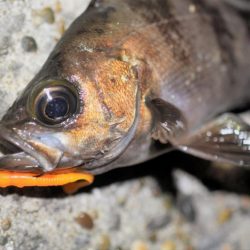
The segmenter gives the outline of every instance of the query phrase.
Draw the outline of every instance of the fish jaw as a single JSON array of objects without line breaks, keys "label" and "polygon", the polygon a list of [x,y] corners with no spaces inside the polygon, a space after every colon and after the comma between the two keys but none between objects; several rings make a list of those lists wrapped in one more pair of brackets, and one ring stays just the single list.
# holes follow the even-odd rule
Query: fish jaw
[{"label": "fish jaw", "polygon": [[47,148],[40,146],[42,145],[38,142],[33,141],[24,139],[16,133],[14,129],[10,129],[3,125],[0,125],[0,135],[1,143],[4,148],[14,147],[17,152],[12,154],[5,155],[0,158],[0,164],[1,168],[5,167],[9,169],[13,169],[14,170],[19,168],[36,170],[40,169],[40,171],[45,172],[52,171],[58,164],[62,156],[62,152],[60,150],[46,146]]},{"label": "fish jaw", "polygon": [[[97,168],[102,172],[106,172],[106,168],[109,168],[109,164],[123,152],[133,139],[138,128],[139,115],[137,112],[133,125],[130,129],[127,134],[117,141],[115,138],[111,144],[103,142],[106,147],[105,151],[85,152],[85,154],[80,154],[81,151],[72,139],[70,134],[66,135],[62,133],[55,133],[51,134],[47,133],[36,134],[28,138],[24,134],[24,130],[6,128],[6,127],[0,124],[0,140],[4,149],[12,150],[14,152],[0,157],[0,171],[8,171],[12,172],[9,176],[10,179],[14,178],[27,178],[28,184],[30,180],[28,176],[21,177],[13,173],[31,173],[37,175],[41,175],[63,171],[70,171],[70,169],[78,168],[82,171],[87,171],[90,173]],[[1,173],[0,175],[0,188],[1,186]],[[3,178],[6,178],[6,172],[5,174]],[[71,148],[67,146],[71,144]],[[138,101],[138,107],[140,102]]]},{"label": "fish jaw", "polygon": [[70,168],[61,170],[55,169],[61,160],[62,156],[62,151],[46,147],[41,142],[35,141],[26,141],[19,137],[13,130],[5,128],[3,125],[0,125],[0,135],[1,143],[7,148],[13,146],[23,151],[11,154],[8,154],[0,157],[0,187],[5,188],[10,186],[14,186],[19,188],[36,186],[38,187],[59,186],[63,186],[65,193],[71,194],[83,187],[91,184],[94,180],[94,176],[80,168]]}]

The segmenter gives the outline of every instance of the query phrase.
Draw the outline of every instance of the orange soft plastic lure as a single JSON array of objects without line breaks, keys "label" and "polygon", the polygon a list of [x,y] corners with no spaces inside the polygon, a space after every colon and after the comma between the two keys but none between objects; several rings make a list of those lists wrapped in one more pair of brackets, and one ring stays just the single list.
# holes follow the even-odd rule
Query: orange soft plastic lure
[{"label": "orange soft plastic lure", "polygon": [[91,174],[85,172],[81,172],[75,171],[64,173],[57,172],[53,173],[46,173],[38,176],[37,173],[25,172],[15,172],[2,170],[0,173],[0,187],[5,188],[5,187],[14,186],[20,188],[37,186],[37,187],[60,186],[64,186],[68,191],[68,193],[72,193],[74,188],[76,190],[81,187],[89,185],[93,182],[94,178]]}]

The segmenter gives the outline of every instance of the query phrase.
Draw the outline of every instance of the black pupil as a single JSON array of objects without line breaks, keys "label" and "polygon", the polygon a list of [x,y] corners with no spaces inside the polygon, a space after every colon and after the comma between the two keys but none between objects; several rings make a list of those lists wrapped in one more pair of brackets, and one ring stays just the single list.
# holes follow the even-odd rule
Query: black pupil
[{"label": "black pupil", "polygon": [[61,118],[67,115],[68,111],[68,104],[66,100],[62,98],[58,97],[54,97],[51,101],[48,102],[45,108],[45,113],[48,117],[52,119],[56,119]]}]

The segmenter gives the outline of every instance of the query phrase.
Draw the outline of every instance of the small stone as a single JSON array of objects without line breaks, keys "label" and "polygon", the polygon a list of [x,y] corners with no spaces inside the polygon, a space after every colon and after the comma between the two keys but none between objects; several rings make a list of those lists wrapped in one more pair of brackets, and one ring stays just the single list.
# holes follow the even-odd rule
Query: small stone
[{"label": "small stone", "polygon": [[223,224],[229,221],[232,217],[233,212],[230,208],[226,208],[220,211],[219,212],[217,219],[217,220],[219,224]]},{"label": "small stone", "polygon": [[45,8],[40,12],[40,13],[44,20],[46,22],[50,24],[53,24],[55,21],[55,16],[53,10],[49,7]]},{"label": "small stone", "polygon": [[10,45],[10,37],[6,36],[0,36],[0,56],[5,55],[9,54],[8,53],[8,49]]},{"label": "small stone", "polygon": [[169,196],[165,197],[164,196],[163,203],[164,201],[164,206],[166,209],[167,210],[172,209],[174,205],[172,197],[167,197]]},{"label": "small stone", "polygon": [[5,231],[9,230],[11,226],[11,220],[8,218],[4,219],[1,221],[1,228]]},{"label": "small stone", "polygon": [[234,250],[233,246],[232,246],[229,244],[224,244],[221,249],[222,250]]},{"label": "small stone", "polygon": [[60,2],[61,1],[57,1],[55,5],[55,12],[59,13],[62,12],[62,6]]},{"label": "small stone", "polygon": [[115,211],[110,218],[108,222],[108,228],[111,230],[118,230],[120,228],[121,224],[121,219],[120,214],[116,213]]},{"label": "small stone", "polygon": [[176,250],[176,244],[172,241],[168,240],[164,242],[161,247],[161,250]]},{"label": "small stone", "polygon": [[156,232],[152,232],[148,237],[148,239],[152,242],[156,242],[157,240],[157,233]]},{"label": "small stone", "polygon": [[64,20],[60,20],[60,22],[59,20],[57,24],[59,33],[62,35],[64,34],[66,29],[65,26],[65,21]]},{"label": "small stone", "polygon": [[240,211],[245,214],[246,214],[250,212],[250,197],[243,197],[241,200],[240,205],[241,203],[240,207]]},{"label": "small stone", "polygon": [[29,52],[35,52],[37,49],[37,45],[35,39],[29,36],[26,36],[22,38],[21,44],[24,51]]},{"label": "small stone", "polygon": [[103,234],[102,236],[101,234],[99,246],[98,250],[109,250],[110,248],[110,246],[111,244],[109,235],[105,234]]},{"label": "small stone", "polygon": [[88,213],[93,220],[98,219],[99,215],[98,211],[94,209],[89,211],[88,212]]},{"label": "small stone", "polygon": [[177,200],[177,207],[181,213],[185,218],[186,219],[190,222],[194,222],[196,218],[196,211],[194,206],[193,203],[192,197],[188,195],[180,195]]},{"label": "small stone", "polygon": [[154,230],[158,230],[165,227],[171,222],[171,217],[167,214],[163,214],[165,215],[162,215],[152,219],[148,224],[147,227],[148,229],[153,231]]},{"label": "small stone", "polygon": [[142,241],[138,241],[140,240],[136,241],[132,244],[131,250],[148,250],[149,249],[146,243]]},{"label": "small stone", "polygon": [[0,245],[2,246],[6,245],[7,241],[7,237],[0,235]]},{"label": "small stone", "polygon": [[43,23],[53,24],[55,22],[55,18],[54,11],[49,7],[47,7],[40,10],[34,10],[32,14],[33,18],[33,21],[35,25],[39,25]]},{"label": "small stone", "polygon": [[75,237],[74,242],[76,247],[74,248],[77,249],[82,249],[84,245],[85,246],[87,245],[90,244],[90,237],[86,234],[84,234],[80,233],[79,235]]},{"label": "small stone", "polygon": [[208,189],[196,178],[193,176],[181,170],[175,170],[173,173],[174,181],[177,189],[179,193],[183,195],[189,196],[202,195],[200,196],[208,195],[209,193]]},{"label": "small stone", "polygon": [[82,213],[80,213],[75,219],[76,222],[83,228],[89,230],[93,229],[94,225],[94,223],[92,217],[88,214],[84,212]]}]

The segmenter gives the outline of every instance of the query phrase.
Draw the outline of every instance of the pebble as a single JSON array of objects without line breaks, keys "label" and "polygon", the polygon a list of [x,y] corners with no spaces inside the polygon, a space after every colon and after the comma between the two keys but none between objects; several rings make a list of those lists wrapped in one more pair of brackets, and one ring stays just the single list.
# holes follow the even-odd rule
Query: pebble
[{"label": "pebble", "polygon": [[218,215],[217,220],[219,224],[223,224],[229,221],[232,217],[233,211],[229,208],[224,208],[226,209],[221,209],[223,210],[219,211]]},{"label": "pebble", "polygon": [[183,216],[190,222],[194,222],[196,218],[196,211],[194,207],[192,197],[191,197],[188,195],[180,195],[177,200],[177,207]]},{"label": "pebble", "polygon": [[99,246],[98,250],[109,250],[111,245],[111,243],[109,235],[105,234],[103,234],[102,236],[101,234]]},{"label": "pebble", "polygon": [[176,187],[178,191],[181,195],[191,196],[198,195],[204,196],[209,194],[209,192],[207,188],[202,184],[200,180],[199,180],[195,177],[183,171],[178,169],[179,170],[174,170],[173,175]]},{"label": "pebble", "polygon": [[62,12],[62,3],[61,5],[60,1],[57,1],[55,5],[55,12],[59,13]]},{"label": "pebble", "polygon": [[75,219],[76,222],[83,228],[89,230],[93,229],[94,225],[94,223],[92,218],[88,213],[82,212],[84,213],[80,213]]},{"label": "pebble", "polygon": [[234,250],[234,249],[231,245],[226,243],[226,244],[223,245],[221,249],[222,250]]},{"label": "pebble", "polygon": [[65,33],[66,29],[65,25],[65,21],[64,20],[60,20],[60,22],[59,20],[57,24],[59,33],[62,35]]},{"label": "pebble", "polygon": [[171,217],[167,214],[163,214],[165,215],[162,215],[152,219],[147,225],[147,229],[150,230],[156,230],[166,227],[171,221]]},{"label": "pebble", "polygon": [[161,247],[161,250],[176,250],[176,244],[172,241],[168,240],[164,242]]},{"label": "pebble", "polygon": [[116,213],[113,213],[109,220],[108,224],[108,228],[111,230],[118,230],[121,226],[121,219],[120,214]]},{"label": "pebble", "polygon": [[90,244],[90,239],[91,241],[90,237],[86,234],[83,234],[81,233],[75,237],[74,241],[75,247],[74,249],[81,249],[85,246],[86,246]]},{"label": "pebble", "polygon": [[246,214],[250,213],[250,198],[248,197],[244,197],[241,199],[240,206],[240,211],[245,214]]},{"label": "pebble", "polygon": [[8,36],[0,36],[0,56],[5,55],[9,54],[8,53],[8,49],[10,45],[10,37]]},{"label": "pebble", "polygon": [[152,233],[148,235],[148,238],[150,241],[155,243],[157,241],[158,237],[157,233],[156,232],[152,232]]},{"label": "pebble", "polygon": [[139,240],[132,243],[132,245],[131,250],[149,250],[149,249],[146,243],[142,241]]},{"label": "pebble", "polygon": [[53,10],[49,7],[46,7],[40,10],[33,10],[32,14],[33,18],[33,21],[35,25],[39,25],[43,23],[53,24],[55,21],[55,15]]},{"label": "pebble", "polygon": [[1,221],[1,228],[5,231],[9,230],[11,227],[11,220],[8,218],[4,219]]},{"label": "pebble", "polygon": [[6,245],[7,241],[7,237],[0,235],[0,245],[2,246]]},{"label": "pebble", "polygon": [[22,38],[21,44],[24,51],[29,52],[33,52],[37,51],[37,44],[34,38],[29,36],[26,36]]}]

